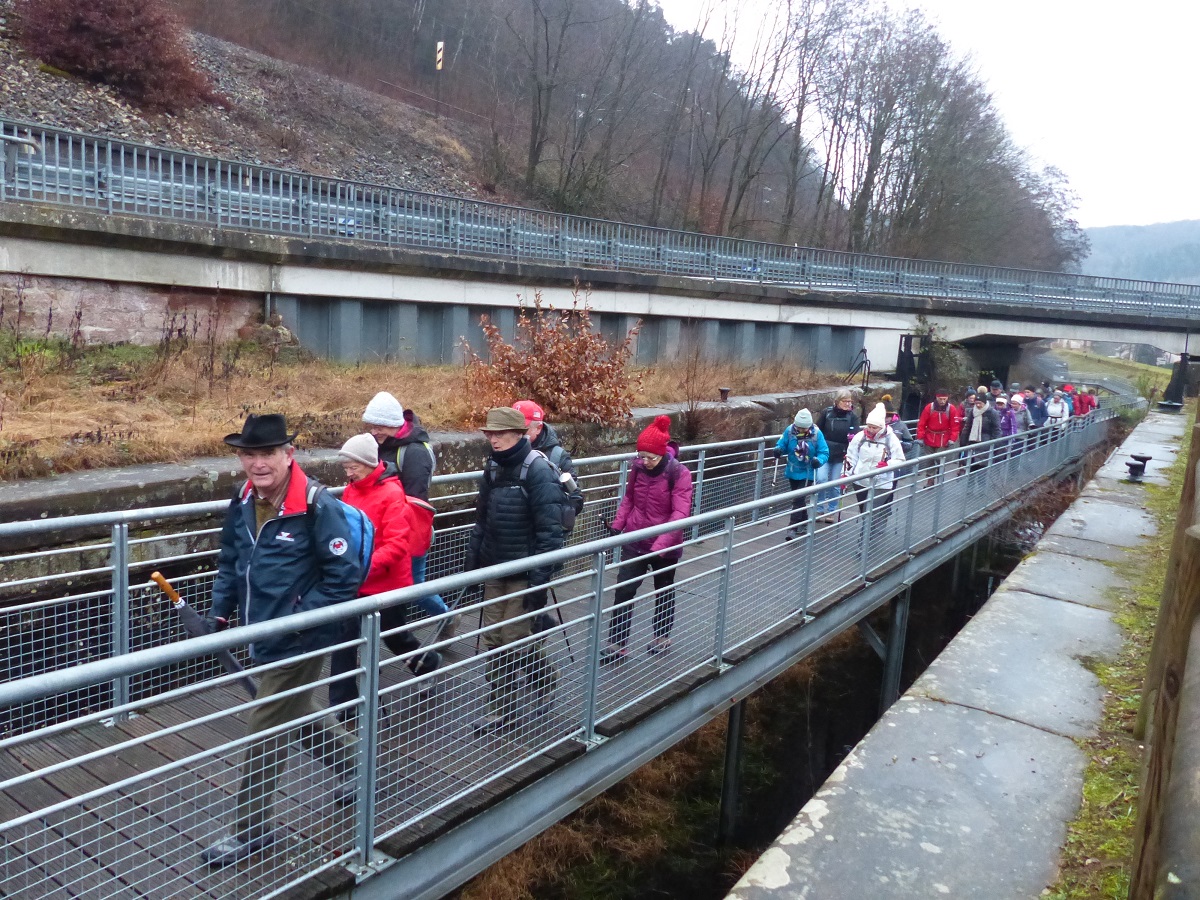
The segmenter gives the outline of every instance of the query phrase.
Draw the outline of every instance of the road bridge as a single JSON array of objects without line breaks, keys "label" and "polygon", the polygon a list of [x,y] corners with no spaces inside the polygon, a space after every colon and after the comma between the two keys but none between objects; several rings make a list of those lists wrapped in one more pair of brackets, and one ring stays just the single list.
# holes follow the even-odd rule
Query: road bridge
[{"label": "road bridge", "polygon": [[[678,609],[671,650],[655,657],[636,652],[612,669],[600,665],[622,546],[675,527],[595,539],[623,487],[628,455],[581,462],[588,502],[575,542],[563,551],[291,617],[286,625],[297,630],[348,618],[358,619],[364,697],[342,705],[353,712],[360,756],[351,798],[341,796],[336,778],[296,749],[276,807],[282,832],[278,844],[236,866],[211,870],[198,853],[223,832],[235,789],[249,699],[212,656],[230,650],[244,659],[246,644],[280,628],[279,622],[246,626],[186,641],[145,577],[150,568],[175,568],[185,598],[203,613],[211,590],[214,528],[190,526],[196,552],[164,559],[153,547],[180,537],[174,523],[222,512],[225,502],[77,517],[74,527],[111,527],[107,567],[50,577],[42,598],[1,609],[7,671],[0,688],[0,892],[9,897],[438,897],[615,782],[871,613],[893,602],[893,630],[875,641],[885,660],[885,702],[897,694],[909,585],[1011,516],[1032,484],[1068,470],[1103,440],[1121,407],[1108,405],[1065,426],[978,445],[968,466],[953,451],[894,466],[900,479],[895,500],[848,494],[836,522],[809,521],[800,540],[783,541],[792,500],[814,492],[775,493],[763,466],[763,439],[685,449],[681,457],[696,473],[696,515],[682,523],[688,538],[677,580]],[[518,715],[502,730],[481,735],[471,728],[481,711],[484,670],[499,654],[478,651],[482,603],[467,604],[463,635],[437,643],[449,662],[419,679],[382,645],[378,610],[434,590],[452,598],[482,578],[513,575],[550,561],[563,564],[552,600],[557,624],[526,641],[544,643],[558,671],[553,705],[544,715]],[[469,475],[443,477],[439,516],[448,523],[470,504]],[[443,571],[458,571],[467,525],[439,528],[435,559]],[[62,531],[62,520],[0,524],[0,539],[38,528]],[[281,725],[273,737],[292,744],[308,722]],[[635,612],[634,648],[645,644],[647,611]],[[417,631],[429,638],[434,619]]]},{"label": "road bridge", "polygon": [[[277,311],[308,347],[343,361],[384,358],[436,363],[456,358],[461,335],[480,344],[479,315],[486,312],[511,336],[519,294],[529,301],[536,290],[559,309],[570,305],[574,280],[592,285],[590,300],[602,330],[621,335],[639,318],[644,324],[635,353],[641,363],[669,360],[691,347],[749,362],[771,357],[807,358],[819,370],[843,369],[864,345],[879,369],[893,367],[898,334],[915,332],[923,319],[944,326],[949,340],[1013,344],[1046,337],[1142,342],[1179,352],[1198,317],[1199,287],[844,253],[666,230],[349,182],[99,138],[37,125],[0,120],[0,273],[44,280],[47,291],[96,302],[92,281],[147,288],[178,304],[234,304],[241,318],[259,307]],[[89,324],[98,340],[142,327],[157,341],[158,317],[143,315],[141,323],[114,315],[112,335],[101,320]],[[110,303],[136,305],[145,293],[117,291]]]}]

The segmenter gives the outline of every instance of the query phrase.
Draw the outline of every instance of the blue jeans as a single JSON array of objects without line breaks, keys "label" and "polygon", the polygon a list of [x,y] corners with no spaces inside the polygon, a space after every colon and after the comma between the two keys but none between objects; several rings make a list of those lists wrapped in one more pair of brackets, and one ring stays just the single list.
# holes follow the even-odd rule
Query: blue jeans
[{"label": "blue jeans", "polygon": [[[447,612],[448,608],[438,593],[418,598],[414,603],[427,615],[432,616]],[[425,583],[427,556],[412,557],[412,572],[414,584]]]},{"label": "blue jeans", "polygon": [[[835,488],[828,488],[819,491],[816,496],[818,515],[826,515],[833,514],[836,510],[841,491]],[[818,469],[815,476],[815,484],[821,484],[834,480],[841,475],[842,461],[834,463],[827,463]]]}]

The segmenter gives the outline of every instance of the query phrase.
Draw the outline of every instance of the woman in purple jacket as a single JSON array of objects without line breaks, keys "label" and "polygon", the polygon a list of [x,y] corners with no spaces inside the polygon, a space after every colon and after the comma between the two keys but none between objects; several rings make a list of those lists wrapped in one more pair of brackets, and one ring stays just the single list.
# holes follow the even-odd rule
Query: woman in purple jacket
[{"label": "woman in purple jacket", "polygon": [[[669,416],[659,416],[637,439],[638,459],[632,464],[624,493],[611,527],[614,533],[631,532],[683,519],[690,516],[693,490],[691,472],[670,453]],[[682,555],[683,533],[681,529],[624,545],[622,555],[625,560],[619,569],[618,581],[622,583],[615,591],[615,611],[609,624],[608,645],[601,655],[601,663],[607,665],[626,658],[633,608],[632,601],[647,571],[652,571],[655,589],[654,636],[646,651],[654,656],[669,649],[675,609],[674,583],[676,567]]]}]

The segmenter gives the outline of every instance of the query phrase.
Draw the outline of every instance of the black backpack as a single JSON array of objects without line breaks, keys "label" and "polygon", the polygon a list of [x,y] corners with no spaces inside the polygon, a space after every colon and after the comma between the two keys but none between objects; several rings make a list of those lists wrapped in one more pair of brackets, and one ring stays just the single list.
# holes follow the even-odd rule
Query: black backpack
[{"label": "black backpack", "polygon": [[[560,518],[565,540],[574,529],[578,513],[582,509],[583,499],[574,478],[563,472],[554,461],[541,451],[531,448],[522,462],[518,478],[522,492],[528,496],[524,486],[529,468],[539,456],[550,465],[562,493],[560,504]],[[495,486],[499,466],[494,459],[489,459],[486,466],[486,472],[490,483]],[[551,450],[559,450],[561,459],[561,447],[556,447]]]}]

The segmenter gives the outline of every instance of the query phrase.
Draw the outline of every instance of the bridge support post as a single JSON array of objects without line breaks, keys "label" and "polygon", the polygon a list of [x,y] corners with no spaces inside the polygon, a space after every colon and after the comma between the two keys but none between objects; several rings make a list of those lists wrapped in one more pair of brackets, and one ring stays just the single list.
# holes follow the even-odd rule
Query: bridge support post
[{"label": "bridge support post", "polygon": [[906,585],[904,591],[890,601],[890,623],[884,663],[884,670],[880,702],[880,714],[884,713],[899,697],[908,618],[911,604],[911,585]]},{"label": "bridge support post", "polygon": [[738,797],[740,790],[740,772],[744,716],[746,700],[744,698],[734,703],[729,711],[721,798],[718,824],[717,841],[718,845],[725,846],[732,842],[736,829],[738,814]]},{"label": "bridge support post", "polygon": [[[129,546],[128,523],[112,525],[111,537],[112,545],[110,556],[111,572],[111,653],[113,657],[122,657],[130,652]],[[112,704],[117,707],[130,702],[130,676],[121,674],[112,681]],[[115,717],[122,721],[127,717],[124,712]]]},{"label": "bridge support post", "polygon": [[730,515],[724,521],[724,539],[722,553],[722,567],[718,591],[716,617],[716,627],[714,639],[714,654],[715,664],[720,668],[725,666],[724,656],[729,597],[731,580],[731,570],[736,518]]},{"label": "bridge support post", "polygon": [[584,715],[583,719],[584,743],[590,746],[597,741],[595,730],[596,716],[596,696],[600,662],[602,639],[601,625],[605,578],[606,554],[602,551],[593,555],[592,606],[591,614],[592,624],[588,655],[587,683],[584,694]]},{"label": "bridge support post", "polygon": [[364,642],[362,657],[364,670],[362,689],[363,708],[359,715],[358,754],[358,773],[355,812],[356,821],[355,832],[360,865],[365,868],[371,865],[374,846],[375,801],[377,782],[376,766],[379,741],[379,677],[381,621],[379,612],[362,617],[361,636]]}]

